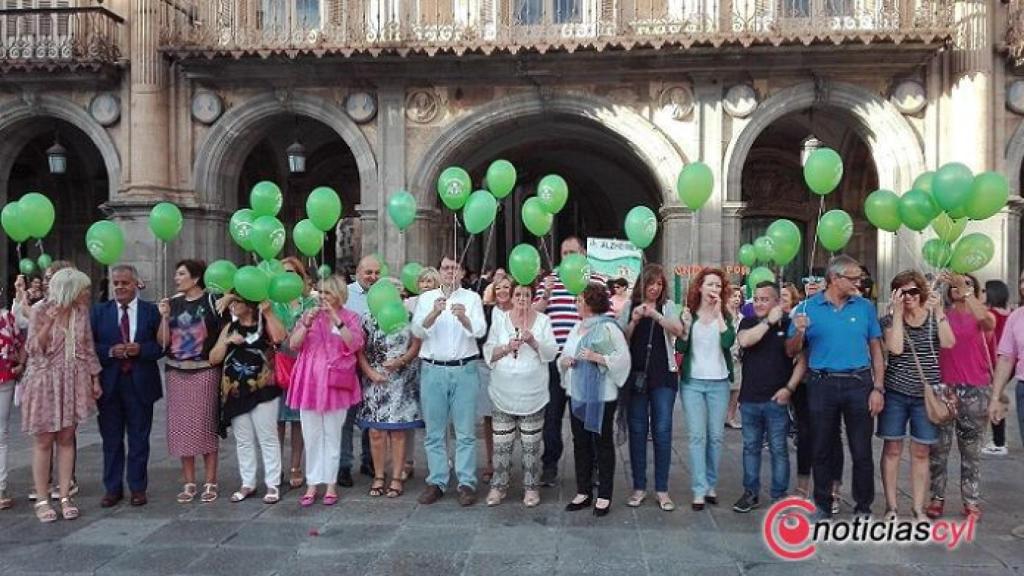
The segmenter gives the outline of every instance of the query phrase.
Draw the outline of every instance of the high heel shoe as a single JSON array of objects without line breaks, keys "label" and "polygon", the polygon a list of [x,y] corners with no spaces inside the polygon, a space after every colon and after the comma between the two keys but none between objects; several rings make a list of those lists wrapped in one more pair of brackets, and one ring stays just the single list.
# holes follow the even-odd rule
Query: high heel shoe
[{"label": "high heel shoe", "polygon": [[590,496],[587,496],[584,500],[578,503],[571,501],[565,506],[565,511],[569,512],[578,511],[583,509],[588,508],[592,505],[594,499]]}]

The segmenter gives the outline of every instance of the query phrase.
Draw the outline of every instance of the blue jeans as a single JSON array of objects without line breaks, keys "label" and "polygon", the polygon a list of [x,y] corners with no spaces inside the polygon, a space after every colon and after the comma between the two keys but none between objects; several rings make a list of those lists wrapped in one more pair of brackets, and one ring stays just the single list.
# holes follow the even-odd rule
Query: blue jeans
[{"label": "blue jeans", "polygon": [[910,427],[910,437],[914,442],[925,445],[937,444],[939,437],[939,429],[928,420],[924,397],[916,397],[907,395],[894,390],[888,390],[885,396],[884,408],[877,418],[877,430],[876,435],[883,440],[901,441],[906,437],[908,422]]},{"label": "blue jeans", "polygon": [[425,362],[421,362],[421,377],[420,396],[422,413],[425,423],[425,449],[428,467],[427,484],[437,486],[443,490],[447,487],[450,476],[446,446],[446,431],[450,421],[454,426],[456,439],[455,470],[459,484],[476,489],[476,439],[475,434],[476,406],[479,384],[477,360],[461,366],[439,366]]},{"label": "blue jeans", "polygon": [[715,380],[688,379],[681,387],[682,402],[687,426],[692,490],[695,499],[702,499],[707,493],[715,490],[718,477],[718,471],[724,435],[724,426],[730,394],[730,383],[729,379]]},{"label": "blue jeans", "polygon": [[814,499],[819,511],[830,511],[832,499],[832,483],[835,479],[835,452],[841,424],[845,425],[852,466],[852,495],[855,502],[855,513],[869,512],[874,498],[874,463],[872,455],[872,432],[874,421],[868,409],[868,399],[873,386],[870,371],[864,369],[857,378],[850,377],[812,374],[808,384],[808,400],[813,431],[814,455],[813,473],[814,479]]},{"label": "blue jeans", "polygon": [[1018,418],[1019,430],[1021,437],[1022,445],[1024,445],[1024,382],[1018,380],[1016,383],[1016,410]]},{"label": "blue jeans", "polygon": [[652,434],[654,441],[654,461],[655,490],[659,492],[667,492],[672,446],[672,414],[676,395],[674,387],[663,386],[648,390],[647,394],[632,393],[630,397],[628,416],[629,432],[629,448],[631,468],[634,490],[646,490],[646,463],[648,430]]},{"label": "blue jeans", "polygon": [[744,489],[756,495],[760,493],[760,478],[762,447],[766,435],[771,457],[771,499],[783,498],[787,493],[789,482],[789,457],[787,443],[790,421],[787,407],[772,401],[760,403],[741,403],[740,408],[742,420],[743,452],[743,481]]}]

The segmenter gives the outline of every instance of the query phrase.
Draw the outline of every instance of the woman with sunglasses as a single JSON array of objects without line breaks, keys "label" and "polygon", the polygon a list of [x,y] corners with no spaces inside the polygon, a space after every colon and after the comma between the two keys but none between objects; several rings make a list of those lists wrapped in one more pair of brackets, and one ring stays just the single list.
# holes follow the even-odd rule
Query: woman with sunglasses
[{"label": "woman with sunglasses", "polygon": [[892,280],[891,312],[881,320],[888,360],[885,372],[886,403],[877,420],[877,436],[883,439],[884,446],[880,464],[886,506],[885,519],[891,521],[897,518],[897,476],[908,425],[910,429],[912,516],[915,520],[925,520],[923,510],[928,484],[929,448],[938,441],[938,430],[928,419],[924,401],[925,385],[936,387],[940,384],[939,349],[953,347],[956,339],[945,317],[938,293],[929,290],[925,279],[918,271],[908,270],[899,273]]},{"label": "woman with sunglasses", "polygon": [[979,283],[973,276],[942,273],[938,279],[948,286],[946,317],[955,337],[955,346],[941,351],[940,366],[943,385],[952,388],[959,400],[958,412],[955,421],[939,427],[939,440],[930,453],[930,466],[932,499],[925,512],[929,518],[936,519],[942,516],[944,509],[944,495],[948,478],[947,469],[948,459],[955,436],[961,456],[961,491],[964,515],[980,519],[980,459],[983,435],[988,421],[988,408],[991,396],[990,377],[990,362],[987,339],[995,326],[995,319],[979,299]]}]

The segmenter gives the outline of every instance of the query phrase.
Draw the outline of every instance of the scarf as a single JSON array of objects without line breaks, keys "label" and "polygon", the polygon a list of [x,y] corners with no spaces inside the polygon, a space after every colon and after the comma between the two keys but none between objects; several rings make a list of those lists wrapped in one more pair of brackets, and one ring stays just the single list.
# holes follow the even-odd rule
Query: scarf
[{"label": "scarf", "polygon": [[[601,400],[604,376],[602,369],[598,364],[578,358],[573,368],[573,379],[578,385],[582,397],[571,401],[572,414],[584,422],[584,430],[598,434],[601,433],[605,407],[605,403]],[[581,339],[577,350],[589,349],[600,354],[607,354],[611,352],[611,343],[606,330],[603,325],[614,322],[611,318],[602,315],[584,319],[582,325],[586,332]]]}]

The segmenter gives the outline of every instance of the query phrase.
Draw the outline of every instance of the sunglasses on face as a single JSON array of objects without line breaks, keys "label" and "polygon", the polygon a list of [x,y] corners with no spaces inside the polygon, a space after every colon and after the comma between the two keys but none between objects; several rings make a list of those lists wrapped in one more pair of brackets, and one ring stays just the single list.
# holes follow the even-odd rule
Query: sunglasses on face
[{"label": "sunglasses on face", "polygon": [[802,278],[802,282],[804,285],[815,284],[820,284],[824,282],[824,280],[822,277],[812,276]]},{"label": "sunglasses on face", "polygon": [[854,276],[840,275],[840,277],[854,284],[861,284],[865,277],[858,275]]},{"label": "sunglasses on face", "polygon": [[920,296],[921,292],[920,288],[912,287],[914,288],[909,288],[901,290],[901,295],[904,297],[910,296],[912,297],[916,297]]}]

